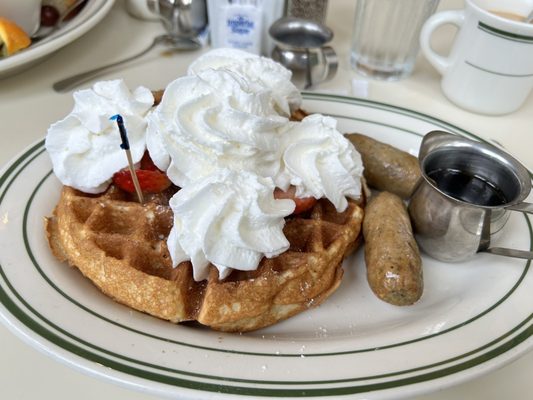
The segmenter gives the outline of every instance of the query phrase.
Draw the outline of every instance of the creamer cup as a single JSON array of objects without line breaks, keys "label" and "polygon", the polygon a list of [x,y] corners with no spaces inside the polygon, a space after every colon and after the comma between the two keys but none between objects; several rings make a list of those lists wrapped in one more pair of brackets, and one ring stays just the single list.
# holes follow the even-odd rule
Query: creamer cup
[{"label": "creamer cup", "polygon": [[485,143],[478,142],[445,132],[433,131],[424,137],[419,154],[421,177],[412,197],[408,208],[417,242],[424,252],[436,259],[447,262],[463,261],[473,257],[477,252],[486,252],[501,255],[529,259],[533,259],[533,252],[497,247],[492,244],[504,230],[511,210],[533,213],[533,204],[524,202],[531,190],[531,179],[527,170],[522,164],[505,152]]}]

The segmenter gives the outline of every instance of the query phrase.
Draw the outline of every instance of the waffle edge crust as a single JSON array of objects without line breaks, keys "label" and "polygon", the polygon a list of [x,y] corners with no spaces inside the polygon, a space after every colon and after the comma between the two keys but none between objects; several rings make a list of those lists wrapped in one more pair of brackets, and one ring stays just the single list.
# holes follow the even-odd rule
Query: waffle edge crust
[{"label": "waffle edge crust", "polygon": [[284,232],[291,245],[287,251],[274,258],[263,258],[257,270],[249,272],[233,271],[228,278],[219,281],[217,269],[212,265],[208,279],[200,282],[193,281],[191,262],[183,262],[173,269],[166,244],[173,218],[169,205],[148,202],[143,205],[122,198],[111,190],[101,195],[89,195],[65,186],[52,216],[44,220],[49,244],[55,256],[61,261],[76,267],[104,293],[118,302],[135,309],[172,322],[194,321],[217,330],[232,332],[244,332],[263,328],[320,304],[338,288],[343,274],[342,265],[343,258],[357,247],[361,241],[362,207],[350,199],[346,212],[338,213],[330,202],[324,199],[318,201],[312,210],[304,215],[287,218]]}]

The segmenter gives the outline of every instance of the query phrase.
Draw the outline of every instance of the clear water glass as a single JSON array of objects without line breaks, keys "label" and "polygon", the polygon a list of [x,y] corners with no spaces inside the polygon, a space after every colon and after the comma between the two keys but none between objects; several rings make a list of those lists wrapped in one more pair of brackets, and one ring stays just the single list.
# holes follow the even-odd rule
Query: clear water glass
[{"label": "clear water glass", "polygon": [[411,74],[419,49],[419,35],[424,22],[432,15],[438,6],[439,0],[358,0],[356,6],[351,49],[351,63],[353,68],[364,75],[373,78],[385,80],[398,80]]}]

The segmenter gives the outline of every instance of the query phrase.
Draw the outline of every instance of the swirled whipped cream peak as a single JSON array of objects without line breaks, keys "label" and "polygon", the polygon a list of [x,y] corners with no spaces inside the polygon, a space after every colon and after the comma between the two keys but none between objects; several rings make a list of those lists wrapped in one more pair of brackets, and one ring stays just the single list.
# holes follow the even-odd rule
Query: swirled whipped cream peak
[{"label": "swirled whipped cream peak", "polygon": [[282,160],[280,173],[274,178],[277,186],[284,189],[291,185],[296,186],[296,197],[327,198],[336,208],[340,212],[344,211],[348,205],[346,197],[358,200],[361,194],[361,177],[363,173],[363,166],[361,157],[350,142],[337,130],[337,120],[316,113],[305,118],[300,122],[292,122],[286,125],[285,130],[281,137],[279,148]]},{"label": "swirled whipped cream peak", "polygon": [[219,278],[223,279],[234,269],[246,271],[256,269],[263,256],[274,257],[288,249],[289,243],[283,234],[284,218],[293,212],[295,203],[291,200],[277,200],[273,198],[274,184],[272,179],[261,177],[251,172],[220,169],[213,174],[189,184],[176,193],[170,201],[170,205],[174,213],[174,223],[168,239],[168,246],[174,267],[184,261],[192,261],[194,279],[198,281],[207,278],[211,263],[219,270]]},{"label": "swirled whipped cream peak", "polygon": [[74,93],[74,107],[71,113],[61,120],[51,125],[46,135],[45,146],[52,161],[54,173],[62,183],[87,193],[101,193],[107,188],[114,173],[127,166],[127,158],[120,146],[121,140],[116,122],[110,120],[111,115],[122,114],[128,134],[133,162],[139,162],[146,148],[146,115],[153,105],[154,99],[150,90],[141,86],[131,92],[121,79],[96,83],[91,89],[81,90]]},{"label": "swirled whipped cream peak", "polygon": [[221,69],[208,69],[195,75],[179,78],[170,84],[166,89],[161,102],[156,109],[148,118],[147,148],[156,165],[161,169],[166,170],[169,177],[176,185],[183,187],[212,173],[219,168],[253,171],[262,176],[274,176],[280,168],[277,152],[279,146],[281,129],[288,123],[288,119],[277,112],[273,107],[271,91],[263,88],[259,89],[249,84],[248,78],[231,70]]},{"label": "swirled whipped cream peak", "polygon": [[280,64],[268,58],[259,56],[237,49],[220,48],[211,51],[198,58],[196,61],[191,64],[188,70],[188,75],[193,75],[209,69],[213,69],[217,70],[221,69],[230,70],[246,78],[252,90],[269,90],[273,93],[271,98],[277,111],[286,116],[290,116],[291,112],[300,107],[302,99],[300,92],[291,81],[292,73]]}]

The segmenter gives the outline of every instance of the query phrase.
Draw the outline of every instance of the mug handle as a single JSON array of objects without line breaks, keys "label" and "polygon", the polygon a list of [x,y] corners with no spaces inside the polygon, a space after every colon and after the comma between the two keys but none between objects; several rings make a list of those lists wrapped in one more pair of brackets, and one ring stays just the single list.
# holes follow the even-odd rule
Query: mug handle
[{"label": "mug handle", "polygon": [[426,21],[421,31],[420,38],[420,44],[423,54],[441,75],[445,73],[445,72],[451,64],[449,57],[444,57],[438,54],[432,49],[430,41],[433,33],[440,25],[451,24],[459,28],[462,26],[465,18],[465,14],[463,10],[452,10],[450,11],[444,11],[433,15]]},{"label": "mug handle", "polygon": [[[533,260],[533,251],[529,251],[498,247],[488,247],[479,251],[497,255],[530,260]],[[518,204],[506,207],[504,207],[508,210],[510,210],[533,214],[533,204],[531,203],[523,202]]]}]

